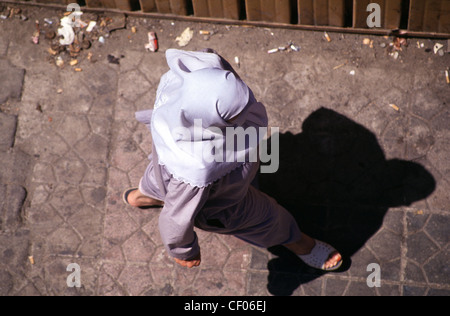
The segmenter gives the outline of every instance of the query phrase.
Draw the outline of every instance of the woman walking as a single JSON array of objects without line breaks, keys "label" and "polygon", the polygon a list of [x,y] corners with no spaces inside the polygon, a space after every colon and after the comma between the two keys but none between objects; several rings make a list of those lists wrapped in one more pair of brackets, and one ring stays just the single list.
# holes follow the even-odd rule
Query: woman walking
[{"label": "woman walking", "polygon": [[[307,264],[318,269],[330,271],[338,269],[342,263],[342,257],[332,246],[312,238],[301,232],[291,214],[270,197],[257,189],[254,184],[259,168],[259,161],[254,158],[261,140],[258,133],[253,133],[258,139],[253,143],[246,133],[241,143],[233,141],[237,130],[242,131],[256,130],[267,127],[268,123],[265,107],[256,100],[252,92],[226,61],[213,51],[192,52],[169,49],[166,56],[170,70],[162,76],[158,89],[154,109],[136,113],[137,120],[147,125],[151,132],[153,140],[153,149],[149,165],[137,188],[126,190],[123,195],[125,203],[141,208],[163,207],[159,220],[160,235],[168,252],[178,264],[189,268],[201,265],[201,246],[193,227],[221,234],[230,234],[257,246],[266,248],[281,244],[297,255]],[[230,137],[230,131],[235,131],[234,135]]]}]

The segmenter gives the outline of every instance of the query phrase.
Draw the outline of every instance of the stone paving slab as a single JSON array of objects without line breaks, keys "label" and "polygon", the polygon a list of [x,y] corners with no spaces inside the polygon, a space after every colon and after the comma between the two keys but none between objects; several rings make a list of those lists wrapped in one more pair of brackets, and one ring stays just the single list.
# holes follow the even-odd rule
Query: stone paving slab
[{"label": "stone paving slab", "polygon": [[[418,40],[431,49],[436,41],[412,38],[396,60],[388,54],[390,39],[372,36],[373,48],[362,44],[364,36],[331,33],[332,42],[325,41],[323,33],[275,29],[253,28],[127,17],[126,27],[111,33],[104,45],[96,42],[78,57],[80,73],[68,64],[61,70],[47,51],[50,43],[44,39],[37,46],[30,41],[36,19],[53,18],[56,22],[63,12],[46,9],[22,7],[28,21],[14,19],[0,20],[0,69],[17,75],[16,84],[6,85],[6,77],[0,76],[3,100],[0,104],[0,127],[6,131],[0,143],[6,144],[0,153],[2,160],[0,188],[2,215],[0,251],[0,295],[210,295],[214,296],[319,295],[450,295],[448,231],[450,214],[449,183],[450,132],[449,87],[443,73],[450,63],[450,54],[442,57],[415,47]],[[277,173],[260,176],[261,189],[274,197],[293,214],[305,232],[334,244],[345,255],[346,263],[339,273],[317,273],[281,248],[259,249],[232,237],[198,231],[202,252],[202,267],[189,270],[177,266],[166,254],[158,231],[159,210],[144,212],[125,206],[120,199],[123,190],[137,184],[147,165],[151,147],[151,138],[146,128],[135,121],[134,111],[152,108],[160,76],[167,71],[164,55],[165,49],[178,47],[175,38],[188,26],[194,30],[194,37],[185,49],[193,51],[211,46],[232,62],[237,55],[240,61],[236,68],[260,101],[266,104],[271,126],[280,128],[280,167]],[[67,287],[68,267],[72,262],[81,266],[81,288]],[[381,287],[369,287],[367,266],[373,262],[381,267]],[[158,32],[160,51],[150,54],[144,48],[148,29]],[[290,42],[301,46],[301,52],[281,52],[269,55],[267,50]],[[213,30],[215,35],[207,39],[197,34],[202,29]],[[6,227],[10,213],[21,220]],[[119,64],[109,63],[108,54],[119,58]]]}]

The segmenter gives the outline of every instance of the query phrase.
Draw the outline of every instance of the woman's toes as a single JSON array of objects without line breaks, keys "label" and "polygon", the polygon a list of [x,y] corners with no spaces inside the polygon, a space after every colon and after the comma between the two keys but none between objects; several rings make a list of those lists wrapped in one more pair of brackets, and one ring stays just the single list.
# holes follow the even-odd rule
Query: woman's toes
[{"label": "woman's toes", "polygon": [[331,253],[329,260],[326,262],[325,267],[327,269],[333,268],[334,267],[342,260],[342,256],[337,252],[336,252],[332,254]]}]

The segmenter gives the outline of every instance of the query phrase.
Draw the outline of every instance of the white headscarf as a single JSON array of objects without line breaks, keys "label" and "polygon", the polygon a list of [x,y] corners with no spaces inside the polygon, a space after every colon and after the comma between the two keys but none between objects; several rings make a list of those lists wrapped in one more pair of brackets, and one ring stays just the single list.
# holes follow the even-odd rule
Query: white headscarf
[{"label": "white headscarf", "polygon": [[[250,144],[246,144],[244,148],[226,148],[226,128],[239,126],[245,129],[249,127],[258,128],[267,126],[267,116],[264,106],[256,101],[251,91],[241,79],[236,77],[232,71],[224,69],[220,56],[212,53],[198,52],[192,52],[170,49],[165,53],[170,70],[162,77],[157,92],[156,100],[151,122],[151,129],[153,140],[159,160],[159,164],[164,165],[175,178],[196,187],[203,187],[210,184],[239,167],[245,162],[235,157],[249,156]],[[223,159],[211,159],[211,150],[216,153],[220,153],[220,148],[224,149]],[[205,156],[205,152],[210,153],[209,157]]]}]

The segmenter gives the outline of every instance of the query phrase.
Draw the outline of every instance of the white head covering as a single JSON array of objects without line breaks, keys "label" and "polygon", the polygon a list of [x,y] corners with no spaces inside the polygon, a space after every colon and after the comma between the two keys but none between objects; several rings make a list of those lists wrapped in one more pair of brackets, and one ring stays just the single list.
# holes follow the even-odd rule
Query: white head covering
[{"label": "white head covering", "polygon": [[[168,170],[176,179],[197,187],[204,187],[219,179],[245,163],[235,157],[248,156],[251,147],[247,143],[244,148],[226,148],[226,128],[240,126],[244,128],[253,127],[267,127],[267,116],[264,106],[255,100],[253,94],[244,82],[235,76],[232,71],[224,69],[220,56],[212,53],[198,52],[190,52],[170,49],[165,53],[170,70],[162,77],[157,92],[156,100],[151,122],[151,130],[154,144],[161,165],[165,165]],[[214,158],[212,151],[219,154]],[[225,154],[220,155],[220,147]],[[234,118],[233,123],[226,122]]]}]

